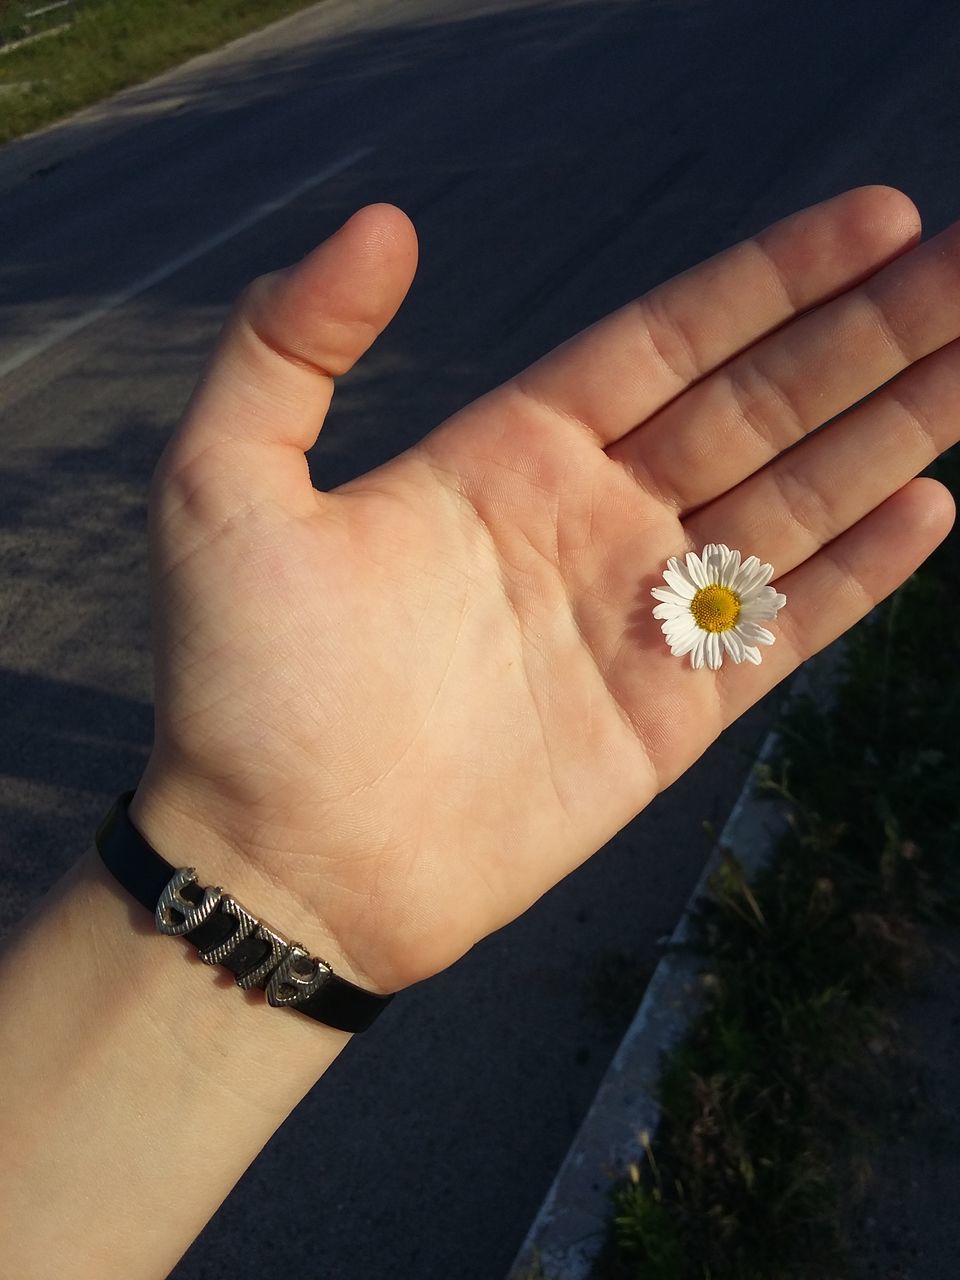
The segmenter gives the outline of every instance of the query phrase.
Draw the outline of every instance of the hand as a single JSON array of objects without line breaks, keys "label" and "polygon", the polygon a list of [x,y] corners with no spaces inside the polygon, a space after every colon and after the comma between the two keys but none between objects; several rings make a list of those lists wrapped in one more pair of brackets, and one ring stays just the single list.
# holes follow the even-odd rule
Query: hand
[{"label": "hand", "polygon": [[[461,412],[390,463],[329,493],[312,489],[305,458],[322,424],[334,384],[389,322],[409,286],[417,257],[413,229],[396,208],[369,206],[293,269],[256,280],[241,300],[156,473],[151,499],[151,545],[156,637],[156,741],[133,816],[162,852],[181,844],[204,876],[204,849],[218,849],[275,894],[277,928],[296,918],[304,944],[371,986],[390,991],[442,970],[480,938],[511,920],[592,853],[695,761],[724,727],[901,583],[950,530],[954,504],[942,485],[913,477],[958,436],[960,413],[960,225],[920,248],[918,214],[900,192],[860,188],[786,219],[609,316]],[[667,651],[649,596],[667,558],[718,540],[773,564],[787,600],[762,663],[695,671]],[[898,378],[820,433],[810,434],[898,374]]]}]

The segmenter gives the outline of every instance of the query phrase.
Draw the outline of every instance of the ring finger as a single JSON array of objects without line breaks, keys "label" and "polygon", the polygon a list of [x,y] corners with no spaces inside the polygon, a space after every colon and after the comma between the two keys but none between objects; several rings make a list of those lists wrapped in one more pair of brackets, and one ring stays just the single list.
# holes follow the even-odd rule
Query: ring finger
[{"label": "ring finger", "polygon": [[960,437],[960,341],[956,341],[910,368],[868,400],[688,518],[684,526],[695,546],[719,541],[774,564],[777,575],[789,572],[868,514],[905,485]]}]

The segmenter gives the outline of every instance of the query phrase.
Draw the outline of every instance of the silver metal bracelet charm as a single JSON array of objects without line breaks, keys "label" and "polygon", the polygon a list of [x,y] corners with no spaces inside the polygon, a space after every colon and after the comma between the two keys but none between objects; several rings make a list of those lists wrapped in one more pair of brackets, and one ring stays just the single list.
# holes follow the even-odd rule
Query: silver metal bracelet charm
[{"label": "silver metal bracelet charm", "polygon": [[256,968],[236,977],[237,985],[245,989],[256,987],[265,988],[272,972],[282,960],[289,943],[285,938],[263,922],[259,922],[253,936],[269,945],[270,950],[265,958]]},{"label": "silver metal bracelet charm", "polygon": [[165,887],[158,902],[155,915],[157,930],[166,935],[185,935],[202,925],[215,912],[232,918],[235,923],[233,931],[224,941],[197,949],[201,960],[209,964],[227,964],[241,943],[251,938],[267,944],[268,952],[262,960],[251,968],[234,973],[236,984],[243,989],[265,988],[268,1002],[275,1007],[296,1006],[303,1003],[334,976],[330,967],[322,960],[312,957],[302,945],[288,940],[264,922],[259,920],[220,887],[203,888],[203,898],[197,903],[183,896],[183,889],[192,883],[200,888],[195,869],[187,867],[177,870]]},{"label": "silver metal bracelet charm", "polygon": [[188,867],[178,869],[165,888],[157,904],[155,917],[158,930],[165,935],[181,935],[189,933],[210,916],[220,903],[223,892],[219,886],[204,888],[201,903],[194,903],[181,896],[181,890],[187,883],[198,883],[196,869]]},{"label": "silver metal bracelet charm", "polygon": [[330,976],[331,970],[324,962],[312,957],[299,943],[291,943],[287,952],[271,976],[266,991],[268,1001],[274,1007],[298,1004],[316,992]]},{"label": "silver metal bracelet charm", "polygon": [[236,919],[237,923],[235,930],[226,940],[217,945],[199,950],[198,955],[207,964],[221,964],[236,948],[241,941],[254,934],[260,923],[230,895],[224,895],[219,904],[220,913],[231,916]]}]

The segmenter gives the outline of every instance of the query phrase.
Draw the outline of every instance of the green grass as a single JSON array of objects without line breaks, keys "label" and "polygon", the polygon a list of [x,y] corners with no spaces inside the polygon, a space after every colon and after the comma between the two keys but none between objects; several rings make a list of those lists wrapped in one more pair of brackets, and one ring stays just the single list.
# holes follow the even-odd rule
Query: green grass
[{"label": "green grass", "polygon": [[[595,1272],[596,1280],[824,1280],[849,1274],[842,1213],[869,1176],[870,1152],[884,1135],[889,1067],[897,1046],[890,1002],[912,982],[925,961],[924,924],[937,920],[957,921],[960,901],[960,681],[953,642],[930,644],[931,619],[948,638],[960,630],[960,539],[953,535],[914,577],[849,636],[832,709],[798,698],[786,710],[779,755],[762,784],[789,807],[790,827],[769,865],[748,886],[733,855],[726,858],[698,915],[698,949],[705,956],[707,1008],[686,1043],[665,1062],[661,1082],[662,1124],[644,1156],[616,1189],[610,1242]],[[960,463],[948,456],[934,470],[957,493]]]},{"label": "green grass", "polygon": [[5,142],[39,128],[130,85],[139,83],[200,53],[206,52],[293,11],[309,7],[309,0],[76,0],[69,6],[29,20],[26,15],[31,10],[43,7],[44,0],[26,2],[0,3],[0,41],[6,43],[69,22],[69,29],[0,54],[0,142]]}]

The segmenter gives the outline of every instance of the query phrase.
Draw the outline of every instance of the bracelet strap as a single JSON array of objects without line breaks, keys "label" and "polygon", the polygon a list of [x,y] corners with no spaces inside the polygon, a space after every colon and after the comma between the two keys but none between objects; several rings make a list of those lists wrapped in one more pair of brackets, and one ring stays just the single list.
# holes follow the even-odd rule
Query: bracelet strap
[{"label": "bracelet strap", "polygon": [[102,860],[120,884],[153,914],[160,933],[186,937],[198,950],[203,961],[229,968],[241,988],[264,988],[271,1006],[291,1008],[327,1025],[352,1033],[366,1029],[394,997],[367,991],[336,975],[325,961],[312,957],[300,943],[291,942],[253,915],[219,887],[201,887],[193,867],[175,868],[153,849],[134,826],[128,812],[133,790],[120,796],[97,831],[96,842]]}]

